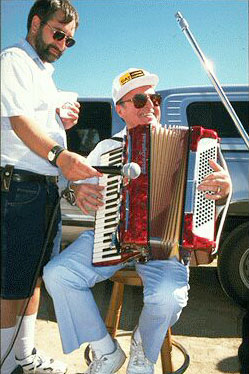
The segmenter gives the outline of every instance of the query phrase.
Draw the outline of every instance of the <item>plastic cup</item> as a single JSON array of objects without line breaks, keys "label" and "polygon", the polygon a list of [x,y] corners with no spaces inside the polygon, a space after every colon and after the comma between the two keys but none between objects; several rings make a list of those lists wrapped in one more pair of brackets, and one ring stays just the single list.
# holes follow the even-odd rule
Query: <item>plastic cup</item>
[{"label": "plastic cup", "polygon": [[75,113],[71,110],[71,106],[72,106],[74,102],[76,102],[78,97],[78,93],[74,92],[66,91],[59,91],[59,105],[58,103],[59,110],[59,114],[61,118],[71,118],[69,114],[71,113]]}]

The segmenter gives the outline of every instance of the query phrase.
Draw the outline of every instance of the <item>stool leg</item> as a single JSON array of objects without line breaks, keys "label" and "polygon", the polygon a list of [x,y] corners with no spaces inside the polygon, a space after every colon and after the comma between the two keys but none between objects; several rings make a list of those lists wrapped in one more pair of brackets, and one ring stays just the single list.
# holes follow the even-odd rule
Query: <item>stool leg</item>
[{"label": "stool leg", "polygon": [[112,293],[108,309],[105,321],[106,326],[108,331],[113,338],[115,338],[117,330],[118,329],[120,320],[122,307],[124,290],[124,284],[118,283],[119,282],[114,282],[113,286]]},{"label": "stool leg", "polygon": [[165,374],[172,373],[174,369],[173,367],[172,358],[172,351],[171,332],[171,328],[169,328],[166,336],[165,337],[163,344],[161,348],[161,357],[162,369],[162,373]]}]

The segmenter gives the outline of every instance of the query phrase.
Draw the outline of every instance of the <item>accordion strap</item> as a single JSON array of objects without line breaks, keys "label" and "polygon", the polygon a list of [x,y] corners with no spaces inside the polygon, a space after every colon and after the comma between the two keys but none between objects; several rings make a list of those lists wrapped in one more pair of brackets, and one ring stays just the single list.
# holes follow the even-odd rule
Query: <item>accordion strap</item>
[{"label": "accordion strap", "polygon": [[121,137],[112,137],[111,140],[118,141],[118,142],[122,142],[125,140]]}]

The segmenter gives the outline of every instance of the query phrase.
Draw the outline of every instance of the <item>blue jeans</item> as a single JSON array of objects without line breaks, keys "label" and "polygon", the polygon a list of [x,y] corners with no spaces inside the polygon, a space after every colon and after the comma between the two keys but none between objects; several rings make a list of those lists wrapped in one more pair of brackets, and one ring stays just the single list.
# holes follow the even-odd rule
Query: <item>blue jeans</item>
[{"label": "blue jeans", "polygon": [[60,217],[60,211],[57,212],[50,237],[41,263],[40,262],[46,237],[50,219],[58,198],[58,192],[57,185],[53,183],[27,182],[16,182],[12,181],[8,192],[1,192],[1,266],[1,297],[5,299],[21,299],[26,298],[32,295],[38,266],[41,268],[49,261],[53,246],[53,239],[56,234]]},{"label": "blue jeans", "polygon": [[[94,341],[102,339],[108,332],[102,319],[90,289],[98,282],[108,279],[118,270],[127,265],[120,265],[96,267],[92,266],[92,256],[94,236],[93,231],[86,231],[59,255],[52,259],[44,268],[43,278],[48,291],[53,299],[57,320],[59,327],[64,352],[68,353],[80,347],[81,343]],[[146,356],[151,362],[156,362],[162,344],[168,328],[174,324],[178,319],[184,306],[186,306],[188,297],[188,287],[189,269],[174,258],[163,261],[149,261],[145,264],[136,264],[136,270],[143,280],[144,290],[144,305],[138,323]]]}]

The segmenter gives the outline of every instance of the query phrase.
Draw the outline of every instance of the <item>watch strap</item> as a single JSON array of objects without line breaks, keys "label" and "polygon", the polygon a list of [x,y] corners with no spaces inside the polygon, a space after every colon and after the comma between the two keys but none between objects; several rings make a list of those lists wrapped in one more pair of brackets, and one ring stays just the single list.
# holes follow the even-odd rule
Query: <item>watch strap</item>
[{"label": "watch strap", "polygon": [[49,160],[48,158],[48,160],[53,166],[57,167],[56,161],[58,157],[60,154],[61,153],[65,150],[65,148],[59,145],[55,145],[50,151],[49,153],[53,153],[54,155],[53,160]]}]

